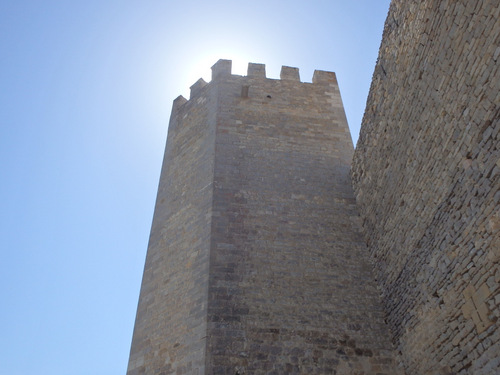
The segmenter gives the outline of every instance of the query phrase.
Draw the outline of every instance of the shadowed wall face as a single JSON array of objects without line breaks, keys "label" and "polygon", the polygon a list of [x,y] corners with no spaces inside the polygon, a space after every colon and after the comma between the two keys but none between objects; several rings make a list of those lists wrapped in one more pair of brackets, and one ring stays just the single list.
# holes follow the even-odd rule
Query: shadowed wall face
[{"label": "shadowed wall face", "polygon": [[334,73],[316,72],[313,83],[300,83],[297,70],[283,68],[281,80],[265,79],[264,65],[250,63],[248,77],[228,76],[214,81],[218,95],[208,313],[207,373],[224,374],[323,374],[328,373],[349,374],[392,373],[392,348],[366,255],[366,248],[359,233],[358,220],[349,174],[353,148]]},{"label": "shadowed wall face", "polygon": [[431,1],[411,2],[395,0],[391,5],[353,164],[352,178],[367,240],[375,264],[391,326],[406,369],[411,374],[457,373],[492,374],[499,369],[500,335],[498,319],[500,315],[500,161],[499,138],[500,94],[500,5],[498,1]]}]

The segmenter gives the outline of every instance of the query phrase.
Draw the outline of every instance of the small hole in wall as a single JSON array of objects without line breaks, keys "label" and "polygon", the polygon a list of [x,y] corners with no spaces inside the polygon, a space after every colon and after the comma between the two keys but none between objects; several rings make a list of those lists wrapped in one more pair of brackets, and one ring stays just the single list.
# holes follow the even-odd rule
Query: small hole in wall
[{"label": "small hole in wall", "polygon": [[242,85],[241,97],[244,98],[248,98],[249,87],[248,85],[244,85],[243,87]]},{"label": "small hole in wall", "polygon": [[266,95],[268,96],[266,97],[270,99],[271,97],[271,95]]}]

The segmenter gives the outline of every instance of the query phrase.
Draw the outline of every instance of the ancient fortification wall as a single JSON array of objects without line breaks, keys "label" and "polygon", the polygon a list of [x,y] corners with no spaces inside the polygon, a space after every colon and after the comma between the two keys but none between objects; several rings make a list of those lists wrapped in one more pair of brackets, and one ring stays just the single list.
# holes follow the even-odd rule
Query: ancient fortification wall
[{"label": "ancient fortification wall", "polygon": [[403,364],[408,374],[496,374],[500,367],[500,333],[498,319],[500,315],[500,134],[500,72],[500,3],[495,0],[473,1],[415,1],[393,0],[386,23],[382,43],[352,168],[352,179],[367,241],[373,259],[397,349],[402,353]]}]

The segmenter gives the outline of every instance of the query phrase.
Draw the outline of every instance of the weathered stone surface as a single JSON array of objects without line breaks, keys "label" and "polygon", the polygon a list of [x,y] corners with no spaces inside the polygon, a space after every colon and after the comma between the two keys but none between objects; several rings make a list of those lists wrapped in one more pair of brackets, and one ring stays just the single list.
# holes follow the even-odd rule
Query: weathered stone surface
[{"label": "weathered stone surface", "polygon": [[213,88],[200,80],[193,87],[191,101],[179,96],[174,102],[149,243],[138,307],[127,374],[202,374],[205,370],[205,360],[207,325],[208,276],[210,249],[210,226],[211,222],[215,136],[216,98]]},{"label": "weathered stone surface", "polygon": [[352,168],[352,177],[366,238],[381,286],[389,322],[405,368],[408,374],[435,374],[445,371],[455,374],[495,374],[500,372],[499,285],[500,214],[499,191],[500,74],[498,67],[498,46],[500,42],[500,3],[496,1],[443,1],[429,0],[417,2],[393,0],[386,23],[382,43]]},{"label": "weathered stone surface", "polygon": [[[350,185],[349,170],[353,149],[335,75],[329,72],[316,72],[314,84],[298,82],[298,70],[282,69],[296,76],[295,80],[272,80],[263,78],[264,66],[251,63],[248,77],[233,77],[213,82],[218,88],[218,114],[216,135],[208,317],[207,369],[218,374],[323,374],[327,373],[350,374],[393,373],[391,346],[378,302],[378,295],[357,224],[357,213]],[[248,95],[241,97],[242,87],[248,87]]]}]

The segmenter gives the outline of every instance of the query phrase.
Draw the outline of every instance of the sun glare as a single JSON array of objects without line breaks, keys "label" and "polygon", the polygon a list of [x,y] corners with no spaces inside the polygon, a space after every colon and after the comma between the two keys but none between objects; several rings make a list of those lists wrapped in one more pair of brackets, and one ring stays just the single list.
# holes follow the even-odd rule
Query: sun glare
[{"label": "sun glare", "polygon": [[232,74],[237,75],[247,75],[248,62],[253,62],[245,55],[237,51],[232,51],[224,50],[226,51],[214,52],[201,56],[191,63],[187,71],[193,83],[200,78],[203,78],[208,83],[211,79],[211,67],[220,59],[227,59],[232,61]]}]

